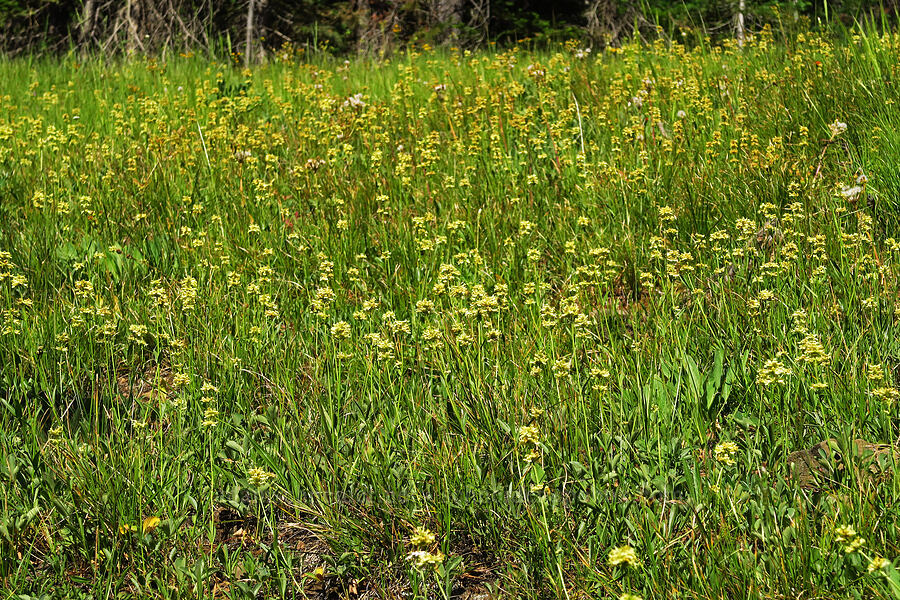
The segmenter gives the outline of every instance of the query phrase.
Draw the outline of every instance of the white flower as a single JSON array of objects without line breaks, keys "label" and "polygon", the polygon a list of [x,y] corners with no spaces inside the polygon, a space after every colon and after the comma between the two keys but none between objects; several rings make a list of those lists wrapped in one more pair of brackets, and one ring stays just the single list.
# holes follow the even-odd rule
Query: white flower
[{"label": "white flower", "polygon": [[841,189],[840,193],[843,198],[850,202],[853,202],[857,200],[861,194],[864,189],[860,186],[846,186]]},{"label": "white flower", "polygon": [[363,101],[362,97],[362,93],[358,93],[348,97],[343,103],[343,107],[360,108],[364,108],[367,104]]},{"label": "white flower", "polygon": [[836,120],[833,123],[829,124],[829,129],[833,138],[835,138],[843,133],[847,130],[847,124]]},{"label": "white flower", "polygon": [[527,75],[533,78],[539,78],[544,77],[546,73],[545,70],[534,64],[529,64],[525,70]]}]

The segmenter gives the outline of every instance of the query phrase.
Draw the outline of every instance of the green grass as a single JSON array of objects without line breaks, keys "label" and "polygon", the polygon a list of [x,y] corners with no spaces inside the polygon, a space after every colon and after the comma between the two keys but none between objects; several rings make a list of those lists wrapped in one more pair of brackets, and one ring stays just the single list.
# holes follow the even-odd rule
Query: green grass
[{"label": "green grass", "polygon": [[[867,572],[873,558],[900,555],[900,483],[890,451],[898,437],[900,160],[900,36],[864,28],[834,39],[818,33],[756,35],[745,47],[632,45],[579,59],[575,52],[411,53],[386,62],[276,61],[247,72],[198,58],[0,61],[0,586],[4,597],[252,597],[608,598],[900,598],[900,574],[892,564]],[[802,482],[790,475],[789,456],[833,438],[828,479]],[[850,451],[856,438],[881,446],[879,469]],[[609,564],[611,551],[630,546],[638,564]],[[425,551],[437,564],[414,565],[413,550]],[[860,194],[841,194],[865,174]]]}]

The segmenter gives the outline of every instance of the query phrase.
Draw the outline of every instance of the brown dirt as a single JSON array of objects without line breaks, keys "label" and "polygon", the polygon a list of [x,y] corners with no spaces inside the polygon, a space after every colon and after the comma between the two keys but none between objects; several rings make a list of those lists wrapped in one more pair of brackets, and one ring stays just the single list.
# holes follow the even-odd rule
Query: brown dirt
[{"label": "brown dirt", "polygon": [[844,457],[838,441],[833,438],[815,445],[811,448],[793,452],[787,458],[789,472],[788,477],[801,488],[806,489],[819,490],[834,487],[848,476],[847,464],[851,465],[858,482],[880,483],[890,475],[900,457],[900,452],[889,444],[874,444],[861,439],[854,440],[849,449],[850,456]]}]

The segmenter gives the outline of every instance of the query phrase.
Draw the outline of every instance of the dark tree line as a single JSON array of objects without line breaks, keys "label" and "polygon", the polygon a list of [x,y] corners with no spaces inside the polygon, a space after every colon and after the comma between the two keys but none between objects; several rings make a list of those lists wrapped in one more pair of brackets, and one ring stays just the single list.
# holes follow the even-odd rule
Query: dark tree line
[{"label": "dark tree line", "polygon": [[0,0],[0,50],[6,53],[80,51],[108,53],[183,50],[241,53],[248,63],[285,44],[317,50],[382,54],[411,43],[475,47],[490,42],[504,43],[525,38],[543,39],[577,37],[598,45],[613,43],[632,34],[686,26],[719,35],[743,36],[743,30],[770,21],[813,19],[814,23],[826,16],[849,19],[871,16],[895,15],[899,0],[678,0],[559,0],[553,1],[515,0]]}]

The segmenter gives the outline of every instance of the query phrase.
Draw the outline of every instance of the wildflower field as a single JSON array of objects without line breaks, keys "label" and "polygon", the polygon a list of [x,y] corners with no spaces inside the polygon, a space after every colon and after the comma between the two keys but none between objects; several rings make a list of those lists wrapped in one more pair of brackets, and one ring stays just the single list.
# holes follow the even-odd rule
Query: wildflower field
[{"label": "wildflower field", "polygon": [[900,35],[859,28],[839,34],[764,30],[739,47],[688,34],[679,42],[639,42],[593,52],[572,43],[554,50],[413,50],[384,61],[301,58],[287,50],[251,70],[198,57],[0,60],[0,596],[11,598],[562,598],[900,598],[900,477],[895,466],[900,425],[900,105]]}]

